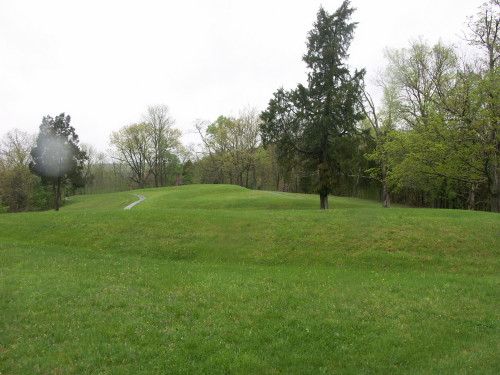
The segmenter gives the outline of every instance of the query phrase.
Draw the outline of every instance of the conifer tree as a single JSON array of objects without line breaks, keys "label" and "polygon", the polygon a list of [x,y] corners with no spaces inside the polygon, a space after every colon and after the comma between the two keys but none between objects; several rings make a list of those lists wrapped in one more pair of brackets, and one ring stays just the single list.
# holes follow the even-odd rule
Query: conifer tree
[{"label": "conifer tree", "polygon": [[73,183],[78,184],[82,183],[81,173],[86,156],[85,152],[80,149],[78,145],[79,140],[74,128],[70,124],[71,117],[62,113],[54,118],[47,116],[43,117],[36,143],[30,152],[33,160],[30,164],[30,170],[34,173],[42,177],[42,181],[46,184],[51,184],[54,196],[54,208],[57,212],[60,206],[61,198],[61,188],[66,179],[70,179]]},{"label": "conifer tree", "polygon": [[262,121],[261,130],[264,143],[276,143],[281,155],[296,155],[301,159],[302,165],[311,170],[317,170],[317,180],[316,189],[320,196],[320,209],[328,209],[328,196],[332,191],[334,173],[341,163],[339,159],[346,156],[338,152],[343,142],[357,133],[356,125],[363,117],[360,98],[362,94],[362,80],[366,71],[362,70],[351,73],[347,64],[349,46],[353,38],[356,23],[350,21],[354,9],[350,7],[350,2],[346,0],[334,14],[330,15],[321,7],[317,14],[317,20],[307,39],[307,53],[302,57],[308,68],[308,86],[299,85],[295,90],[289,91],[279,89],[269,103],[267,110],[261,114]]}]

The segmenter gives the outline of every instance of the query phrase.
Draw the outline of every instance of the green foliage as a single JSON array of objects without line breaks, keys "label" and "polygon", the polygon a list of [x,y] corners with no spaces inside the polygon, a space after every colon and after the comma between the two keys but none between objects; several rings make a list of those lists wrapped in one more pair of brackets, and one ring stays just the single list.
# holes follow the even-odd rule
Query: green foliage
[{"label": "green foliage", "polygon": [[117,132],[112,132],[110,143],[116,150],[114,157],[117,161],[128,166],[131,169],[130,178],[139,188],[145,187],[148,169],[147,159],[148,160],[150,151],[148,135],[148,125],[145,123],[139,123],[126,126],[122,128]]},{"label": "green foliage", "polygon": [[217,183],[228,183],[248,187],[252,179],[252,187],[257,189],[256,165],[258,161],[259,136],[259,118],[255,109],[248,108],[240,112],[239,117],[229,117],[221,116],[214,122],[210,124],[199,122],[196,127],[203,141],[203,149],[204,159],[198,164],[202,168],[203,177],[200,182]]},{"label": "green foliage", "polygon": [[71,118],[63,113],[53,118],[50,116],[45,116],[42,121],[36,143],[31,152],[33,160],[30,164],[31,170],[38,175],[48,179],[61,178],[72,174],[78,171],[79,165],[83,160],[86,157],[78,147],[78,137],[74,129],[70,124]]},{"label": "green foliage", "polygon": [[40,181],[38,181],[35,186],[34,190],[33,201],[33,207],[36,209],[43,209],[41,210],[47,209],[51,206],[53,206],[53,201],[51,201],[52,197],[51,194],[49,194],[47,186],[45,185]]},{"label": "green foliage", "polygon": [[113,159],[122,166],[127,166],[129,170],[128,177],[133,187],[143,188],[149,186],[158,187],[173,183],[176,179],[175,172],[178,159],[174,154],[182,148],[179,139],[181,135],[180,130],[173,128],[174,121],[169,115],[168,107],[163,105],[148,106],[147,112],[144,116],[145,121],[125,126],[118,131],[111,134],[110,142],[114,149]]},{"label": "green foliage", "polygon": [[46,373],[117,373],[154,374],[175,373],[294,374],[343,373],[404,374],[453,373],[497,374],[500,364],[497,357],[499,281],[498,233],[499,215],[477,212],[399,208],[384,210],[375,202],[335,197],[335,208],[325,212],[316,209],[315,198],[305,195],[282,196],[230,186],[189,186],[139,190],[148,199],[126,212],[122,208],[136,199],[129,192],[73,197],[58,215],[48,212],[0,215],[0,289],[2,293],[0,300],[0,366],[5,374]]},{"label": "green foliage", "polygon": [[50,116],[45,116],[42,120],[39,133],[36,141],[36,145],[31,149],[31,154],[32,160],[29,165],[31,171],[42,178],[42,182],[48,185],[52,185],[54,194],[54,207],[57,212],[61,203],[61,196],[65,183],[71,183],[75,188],[82,186],[83,181],[81,176],[86,155],[78,146],[79,140],[74,128],[70,124],[71,118],[62,113],[54,118]]},{"label": "green foliage", "polygon": [[0,213],[4,213],[8,212],[9,208],[9,206],[6,206],[4,203],[4,199],[3,201],[1,194],[0,197]]},{"label": "green foliage", "polygon": [[332,186],[335,174],[343,160],[349,158],[344,155],[338,154],[339,144],[345,142],[343,138],[351,137],[357,134],[356,123],[363,118],[359,102],[364,71],[356,71],[351,75],[347,64],[348,50],[353,37],[355,23],[349,22],[354,9],[350,7],[349,1],[345,1],[334,14],[330,15],[321,7],[318,13],[314,29],[309,32],[307,45],[308,50],[303,59],[309,69],[307,88],[300,84],[295,90],[286,91],[281,87],[270,101],[267,110],[261,114],[262,121],[261,130],[264,142],[276,144],[281,155],[290,160],[298,156],[304,166],[311,171],[318,170],[318,175],[316,191],[320,193],[322,208],[328,208],[327,197],[332,191]]},{"label": "green foliage", "polygon": [[[497,143],[494,139],[497,125],[488,117],[492,107],[486,104],[489,96],[482,88],[485,81],[481,72],[477,70],[475,65],[459,61],[457,50],[440,43],[432,47],[421,41],[416,41],[409,48],[396,51],[388,51],[389,65],[384,79],[385,97],[383,110],[377,114],[379,125],[374,123],[377,118],[372,104],[370,121],[377,127],[376,131],[377,149],[367,158],[378,162],[380,168],[371,170],[373,176],[377,177],[395,192],[410,190],[422,192],[431,200],[437,198],[447,200],[447,206],[474,209],[478,196],[482,201],[488,199],[486,189],[495,186],[495,151]],[[495,194],[488,194],[494,211]]]},{"label": "green foliage", "polygon": [[187,160],[182,166],[182,172],[183,180],[184,184],[188,184],[188,185],[193,183],[194,166],[191,160]]},{"label": "green foliage", "polygon": [[29,167],[31,149],[34,143],[34,137],[24,132],[14,129],[6,134],[0,143],[0,196],[2,196],[2,207],[8,206],[8,212],[18,212],[46,208],[46,205],[40,205],[36,197],[40,183],[40,178],[30,172]]}]

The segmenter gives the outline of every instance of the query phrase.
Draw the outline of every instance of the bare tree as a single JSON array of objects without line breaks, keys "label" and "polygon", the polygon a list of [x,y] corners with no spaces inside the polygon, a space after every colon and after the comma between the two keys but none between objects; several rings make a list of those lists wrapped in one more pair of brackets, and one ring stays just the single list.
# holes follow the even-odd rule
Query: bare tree
[{"label": "bare tree", "polygon": [[168,163],[176,149],[180,148],[180,143],[179,139],[181,135],[180,130],[173,128],[175,123],[174,119],[170,116],[168,107],[165,105],[156,105],[154,106],[149,106],[144,116],[144,120],[147,125],[147,130],[151,151],[147,153],[150,172],[154,177],[155,187],[165,186],[166,182],[166,172]]},{"label": "bare tree", "polygon": [[110,142],[114,147],[116,152],[113,158],[121,163],[128,165],[132,172],[129,178],[141,188],[145,187],[149,169],[147,161],[151,159],[150,150],[150,143],[148,127],[146,123],[130,124],[122,128],[117,132],[112,132]]}]

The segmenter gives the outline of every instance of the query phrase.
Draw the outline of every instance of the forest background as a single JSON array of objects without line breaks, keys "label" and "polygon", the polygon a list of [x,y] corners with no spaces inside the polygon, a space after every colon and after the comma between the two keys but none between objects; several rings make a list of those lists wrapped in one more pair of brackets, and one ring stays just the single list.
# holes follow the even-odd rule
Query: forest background
[{"label": "forest background", "polygon": [[[475,54],[442,42],[432,45],[421,39],[416,39],[403,49],[386,49],[387,66],[376,81],[383,97],[377,104],[367,90],[362,91],[358,104],[364,115],[356,123],[356,129],[329,150],[335,156],[329,177],[330,194],[380,200],[388,208],[392,202],[421,207],[449,208],[500,211],[500,162],[499,41],[500,5],[497,0],[490,0],[466,21],[466,30],[458,30]],[[260,109],[249,107],[243,109],[236,115],[222,115],[216,119],[198,121],[193,125],[203,142],[198,145],[182,145],[180,133],[166,104],[147,106],[140,122],[126,125],[110,135],[108,152],[97,151],[91,144],[79,144],[76,128],[71,135],[71,143],[77,146],[79,155],[73,154],[76,174],[64,173],[58,191],[53,181],[37,171],[35,162],[37,145],[43,126],[51,117],[43,116],[40,134],[29,134],[17,129],[8,130],[0,144],[0,211],[11,212],[46,209],[56,206],[60,197],[76,194],[104,193],[139,188],[201,183],[234,184],[253,189],[317,193],[321,172],[316,165],[312,167],[294,152],[283,153],[278,144],[262,138],[265,119]],[[71,118],[63,114],[68,130]]]}]

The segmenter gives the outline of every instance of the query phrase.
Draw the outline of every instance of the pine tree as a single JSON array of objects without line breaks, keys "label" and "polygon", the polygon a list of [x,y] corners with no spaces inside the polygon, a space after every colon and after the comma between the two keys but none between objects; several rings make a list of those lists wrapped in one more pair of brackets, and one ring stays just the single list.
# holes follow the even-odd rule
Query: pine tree
[{"label": "pine tree", "polygon": [[354,10],[346,0],[334,14],[330,15],[322,8],[318,11],[314,29],[309,32],[307,43],[308,50],[303,59],[308,68],[308,82],[307,87],[300,85],[294,90],[286,92],[283,88],[276,92],[267,109],[261,115],[263,122],[261,132],[265,143],[275,143],[283,156],[295,154],[301,159],[303,165],[310,170],[317,170],[317,179],[316,190],[320,196],[320,208],[328,209],[328,196],[332,191],[334,173],[339,167],[342,155],[337,152],[345,138],[355,136],[357,132],[356,125],[363,117],[360,98],[362,94],[362,80],[364,76],[364,70],[351,73],[347,64],[348,50],[352,40],[356,23],[349,22]]},{"label": "pine tree", "polygon": [[46,184],[52,185],[54,197],[54,208],[57,212],[60,206],[61,198],[61,189],[64,182],[68,179],[77,184],[81,184],[81,173],[86,155],[78,146],[79,140],[74,128],[70,124],[71,118],[63,113],[54,118],[47,116],[43,117],[36,143],[30,152],[33,160],[30,164],[30,170],[34,173],[42,177],[42,181]]}]

